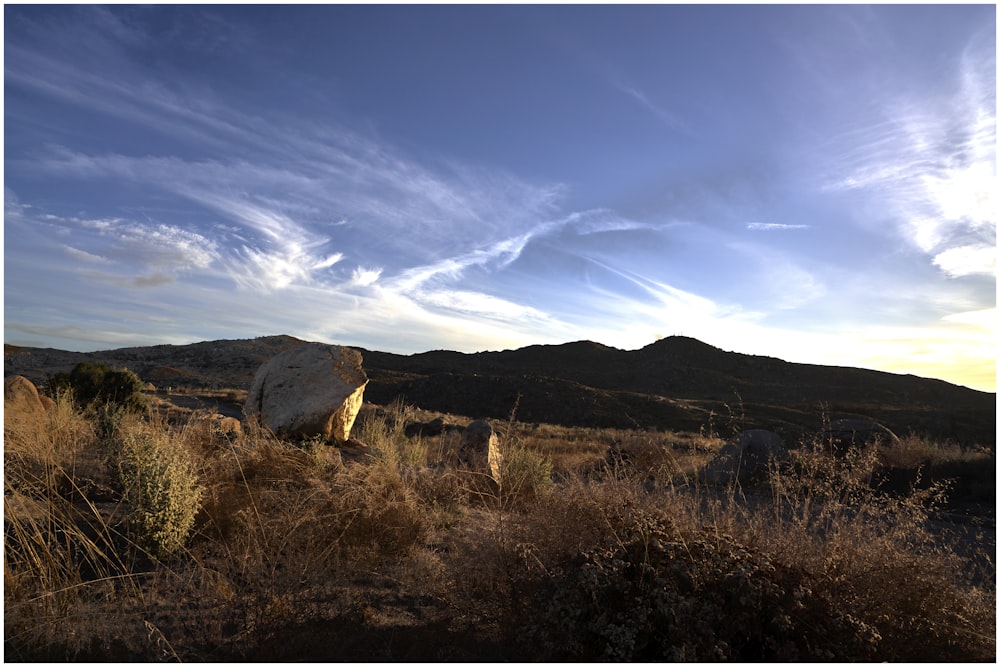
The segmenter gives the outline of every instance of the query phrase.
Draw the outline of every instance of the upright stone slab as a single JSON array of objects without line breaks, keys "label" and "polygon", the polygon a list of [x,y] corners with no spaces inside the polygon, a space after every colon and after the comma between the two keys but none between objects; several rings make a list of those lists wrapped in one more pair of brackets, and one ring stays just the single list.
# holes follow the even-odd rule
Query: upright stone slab
[{"label": "upright stone slab", "polygon": [[462,433],[459,449],[459,460],[464,463],[480,470],[488,470],[495,481],[500,482],[503,457],[499,447],[499,440],[491,425],[486,420],[481,419],[471,422]]},{"label": "upright stone slab", "polygon": [[277,435],[284,437],[311,437],[320,436],[340,442],[346,442],[358,412],[363,402],[363,393],[368,379],[362,367],[362,356],[357,350],[340,346],[317,343],[304,343],[280,353],[261,365],[252,381],[244,408],[247,418],[257,418]]}]

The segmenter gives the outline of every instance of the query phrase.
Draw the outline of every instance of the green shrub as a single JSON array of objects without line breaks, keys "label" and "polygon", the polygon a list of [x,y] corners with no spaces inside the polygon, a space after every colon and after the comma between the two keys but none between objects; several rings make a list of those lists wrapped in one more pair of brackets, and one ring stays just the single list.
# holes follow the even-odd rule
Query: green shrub
[{"label": "green shrub", "polygon": [[112,475],[123,490],[128,506],[128,518],[136,543],[154,557],[163,558],[176,553],[183,545],[194,522],[203,490],[198,484],[191,460],[185,450],[140,429],[129,429],[110,444],[108,460]]},{"label": "green shrub", "polygon": [[114,406],[130,412],[144,412],[148,406],[146,399],[142,392],[143,383],[135,373],[127,369],[110,369],[102,364],[92,364],[88,362],[80,362],[68,373],[61,373],[54,376],[49,385],[57,392],[64,388],[70,388],[78,405],[86,407],[91,406]]}]

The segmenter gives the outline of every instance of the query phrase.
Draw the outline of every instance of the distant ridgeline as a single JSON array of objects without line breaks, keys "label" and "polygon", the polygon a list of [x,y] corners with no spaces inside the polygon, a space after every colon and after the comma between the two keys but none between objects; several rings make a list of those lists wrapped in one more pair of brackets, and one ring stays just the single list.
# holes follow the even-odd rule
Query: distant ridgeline
[{"label": "distant ridgeline", "polygon": [[[792,442],[821,428],[824,420],[858,415],[875,419],[902,435],[911,431],[967,445],[996,445],[996,395],[937,380],[861,369],[789,363],[780,359],[726,352],[691,338],[674,336],[630,352],[588,342],[534,346],[499,352],[462,353],[443,350],[405,356],[360,348],[370,381],[365,393],[366,400],[384,405],[398,399],[422,408],[471,417],[507,418],[515,408],[519,421],[606,428],[649,428],[713,432],[725,435],[750,427],[776,430]],[[211,341],[179,346],[163,345],[87,353],[5,346],[5,375],[20,374],[39,384],[83,361],[130,368],[145,382],[189,388],[247,388],[259,365],[277,353],[304,342],[289,336],[272,336],[253,339]]]}]

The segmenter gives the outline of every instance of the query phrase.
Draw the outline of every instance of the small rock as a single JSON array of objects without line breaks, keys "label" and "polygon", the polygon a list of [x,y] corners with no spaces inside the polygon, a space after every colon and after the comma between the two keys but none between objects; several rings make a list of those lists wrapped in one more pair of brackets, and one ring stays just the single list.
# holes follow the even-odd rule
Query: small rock
[{"label": "small rock", "polygon": [[210,422],[213,431],[224,435],[239,435],[242,431],[242,424],[238,419],[217,413],[213,413],[203,419]]},{"label": "small rock", "polygon": [[447,426],[443,418],[439,417],[431,421],[426,423],[417,422],[412,424],[407,425],[404,432],[407,437],[414,437],[418,436],[425,437],[431,437],[440,435],[446,430]]}]

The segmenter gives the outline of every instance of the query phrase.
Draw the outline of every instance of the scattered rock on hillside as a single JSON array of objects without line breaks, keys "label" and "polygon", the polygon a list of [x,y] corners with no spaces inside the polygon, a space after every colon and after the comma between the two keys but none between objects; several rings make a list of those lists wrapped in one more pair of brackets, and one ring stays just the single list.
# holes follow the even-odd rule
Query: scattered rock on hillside
[{"label": "scattered rock on hillside", "polygon": [[703,468],[706,481],[717,483],[724,483],[735,479],[741,483],[747,483],[766,475],[772,463],[780,462],[787,458],[788,452],[781,437],[774,432],[762,429],[752,429],[743,432],[737,440],[722,447],[711,461]]},{"label": "scattered rock on hillside", "polygon": [[200,418],[209,423],[213,431],[225,435],[239,435],[242,431],[242,426],[239,420],[219,413],[211,413]]},{"label": "scattered rock on hillside", "polygon": [[489,470],[495,481],[500,482],[502,457],[499,447],[499,438],[488,421],[481,419],[471,422],[462,433],[459,450],[459,461],[475,469],[484,470]]},{"label": "scattered rock on hillside", "polygon": [[358,351],[347,347],[317,343],[310,343],[297,346],[279,353],[260,366],[250,386],[244,408],[247,418],[258,418],[277,435],[284,437],[311,437],[320,436],[342,442],[349,440],[352,426],[363,401],[363,393],[368,380],[362,367],[362,357]]},{"label": "scattered rock on hillside", "polygon": [[438,417],[428,422],[416,422],[409,424],[405,427],[405,435],[408,437],[422,436],[423,437],[431,437],[439,435],[443,433],[445,429],[445,422],[442,417]]},{"label": "scattered rock on hillside", "polygon": [[428,422],[415,422],[408,424],[405,428],[405,435],[408,437],[432,437],[457,431],[461,432],[466,429],[462,425],[447,423],[443,417],[438,417]]},{"label": "scattered rock on hillside", "polygon": [[869,447],[878,444],[893,446],[900,444],[900,438],[889,429],[883,425],[871,420],[856,418],[832,420],[820,435],[822,443],[831,445],[835,451],[843,452],[852,446]]}]

